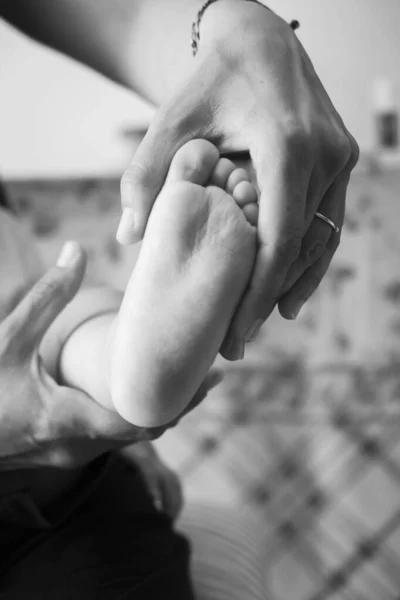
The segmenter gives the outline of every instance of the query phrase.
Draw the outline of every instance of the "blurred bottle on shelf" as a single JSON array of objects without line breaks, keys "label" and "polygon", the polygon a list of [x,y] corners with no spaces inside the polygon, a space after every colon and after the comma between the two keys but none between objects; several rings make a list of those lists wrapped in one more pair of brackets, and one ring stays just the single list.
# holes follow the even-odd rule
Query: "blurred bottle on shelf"
[{"label": "blurred bottle on shelf", "polygon": [[389,77],[381,77],[374,80],[373,91],[373,107],[375,122],[375,151],[377,155],[378,161],[383,168],[400,168],[399,129],[399,116],[398,105],[396,95],[395,83]]}]

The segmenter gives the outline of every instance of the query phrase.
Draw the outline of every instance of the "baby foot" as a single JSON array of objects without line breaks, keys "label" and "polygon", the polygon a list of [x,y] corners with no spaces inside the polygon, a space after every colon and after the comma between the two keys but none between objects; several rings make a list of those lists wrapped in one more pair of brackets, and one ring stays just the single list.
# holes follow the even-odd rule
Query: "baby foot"
[{"label": "baby foot", "polygon": [[256,252],[257,194],[244,169],[237,169],[231,161],[220,157],[215,145],[203,140],[192,140],[180,148],[172,162],[166,183],[156,201],[150,216],[138,260],[127,287],[117,320],[111,343],[111,396],[115,408],[124,419],[138,426],[153,427],[167,424],[183,411],[201,384],[217,355],[250,277]]}]

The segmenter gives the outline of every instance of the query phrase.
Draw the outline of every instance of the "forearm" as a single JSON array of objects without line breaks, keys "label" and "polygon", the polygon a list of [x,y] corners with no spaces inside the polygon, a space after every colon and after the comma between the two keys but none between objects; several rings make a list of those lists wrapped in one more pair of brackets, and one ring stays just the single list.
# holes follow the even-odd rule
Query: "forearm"
[{"label": "forearm", "polygon": [[122,59],[126,42],[134,25],[141,1],[130,0],[3,0],[0,4],[0,15],[17,28],[38,41],[70,56],[117,81],[122,81],[124,77]]},{"label": "forearm", "polygon": [[[10,0],[3,0],[0,4],[0,15],[33,38],[68,55],[100,72],[111,79],[132,89],[156,104],[162,103],[178,84],[192,63],[190,40],[191,25],[204,0],[84,0]],[[208,40],[221,38],[232,33],[232,28],[243,22],[245,16],[261,9],[255,4],[238,0],[221,0],[208,8],[204,16],[201,30],[202,38],[201,46],[207,45]]]}]

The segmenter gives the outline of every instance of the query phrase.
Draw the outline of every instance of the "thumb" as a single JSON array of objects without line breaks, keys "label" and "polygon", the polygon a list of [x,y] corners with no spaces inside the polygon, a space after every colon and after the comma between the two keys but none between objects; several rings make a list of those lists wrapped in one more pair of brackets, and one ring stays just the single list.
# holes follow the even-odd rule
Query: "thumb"
[{"label": "thumb", "polygon": [[82,282],[86,264],[85,254],[77,242],[69,241],[63,247],[55,267],[51,268],[33,287],[4,322],[5,329],[8,333],[9,338],[13,340],[17,352],[22,352],[26,355],[30,354],[40,342],[47,329],[59,314],[76,294]]},{"label": "thumb", "polygon": [[121,199],[123,211],[116,237],[121,244],[128,245],[140,241],[144,234],[148,219],[157,196],[164,184],[172,158],[180,147],[194,135],[182,134],[175,117],[176,125],[173,125],[175,119],[169,117],[169,111],[161,109],[157,114],[127,169],[124,173],[121,180]]}]

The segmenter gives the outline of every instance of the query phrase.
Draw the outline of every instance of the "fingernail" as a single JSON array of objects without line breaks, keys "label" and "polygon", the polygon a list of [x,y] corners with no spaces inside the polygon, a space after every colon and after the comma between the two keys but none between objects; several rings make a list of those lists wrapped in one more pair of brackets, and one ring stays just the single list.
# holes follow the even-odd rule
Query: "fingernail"
[{"label": "fingernail", "polygon": [[72,266],[80,255],[80,245],[75,241],[69,241],[64,244],[58,257],[56,265],[59,267],[66,268]]},{"label": "fingernail", "polygon": [[136,236],[135,227],[135,214],[133,208],[124,208],[118,228],[116,235],[118,241],[123,244],[127,244],[131,243],[135,240]]},{"label": "fingernail", "polygon": [[263,323],[263,319],[257,319],[253,324],[248,330],[246,333],[245,338],[246,342],[250,342],[254,341],[258,334]]},{"label": "fingernail", "polygon": [[242,360],[244,358],[245,348],[245,342],[240,340],[231,340],[227,345],[225,349],[225,353],[229,358],[229,359],[234,361],[238,360]]},{"label": "fingernail", "polygon": [[293,308],[292,310],[289,314],[290,319],[294,320],[295,319],[296,319],[299,313],[303,306],[303,303],[302,303]]}]

